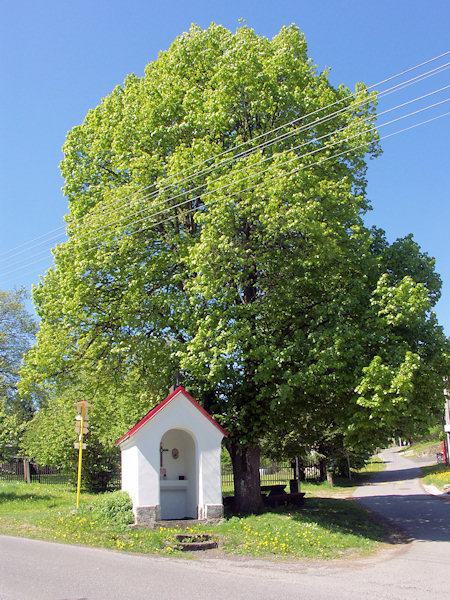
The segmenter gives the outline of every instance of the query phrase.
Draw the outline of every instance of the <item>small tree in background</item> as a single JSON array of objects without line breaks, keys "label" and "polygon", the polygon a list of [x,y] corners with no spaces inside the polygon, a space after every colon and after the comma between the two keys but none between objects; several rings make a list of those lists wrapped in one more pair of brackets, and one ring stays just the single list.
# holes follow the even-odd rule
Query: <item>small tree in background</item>
[{"label": "small tree in background", "polygon": [[19,379],[19,373],[24,354],[29,350],[32,344],[36,330],[36,323],[25,308],[26,294],[24,290],[12,291],[0,291],[0,456],[5,458],[17,453],[20,440],[26,422],[32,417],[34,410],[34,403],[20,398],[17,387]]}]

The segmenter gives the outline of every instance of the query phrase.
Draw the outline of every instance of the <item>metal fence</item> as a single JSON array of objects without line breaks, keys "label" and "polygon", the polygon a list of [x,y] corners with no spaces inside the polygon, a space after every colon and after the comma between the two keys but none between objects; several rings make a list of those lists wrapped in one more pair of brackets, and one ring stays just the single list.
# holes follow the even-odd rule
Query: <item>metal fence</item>
[{"label": "metal fence", "polygon": [[[61,471],[61,469],[53,467],[41,467],[41,466],[32,464],[30,467],[31,482],[36,482],[44,484],[50,484],[67,485],[69,482],[69,476]],[[32,471],[31,467],[35,467]]]},{"label": "metal fence", "polygon": [[[260,470],[261,485],[288,483],[294,476],[294,472],[290,462],[275,462],[263,461]],[[30,481],[44,484],[71,485],[68,475],[63,473],[61,469],[57,467],[41,466],[36,463],[29,463],[29,473]],[[20,459],[8,462],[0,462],[0,481],[27,481],[27,472],[26,461]],[[306,481],[319,481],[322,477],[322,473],[319,465],[313,459],[300,462],[300,479]],[[222,469],[222,489],[224,493],[233,493],[234,489],[233,473],[231,465],[224,465]],[[111,491],[118,490],[121,486],[120,474],[115,474],[107,487]]]},{"label": "metal fence", "polygon": [[25,460],[19,459],[14,461],[4,462],[0,462],[0,480],[11,482],[14,481],[25,481],[36,482],[46,484],[58,484],[63,485],[68,483],[69,479],[68,475],[64,474],[60,468],[49,466],[42,466],[37,463],[29,462]]},{"label": "metal fence", "polygon": [[12,461],[10,462],[0,462],[0,480],[7,481],[24,481],[24,466],[23,461]]},{"label": "metal fence", "polygon": [[[287,485],[290,480],[294,478],[294,469],[290,461],[284,462],[276,462],[270,463],[264,460],[263,465],[260,469],[260,477],[261,485],[280,484],[284,483]],[[323,474],[319,464],[312,458],[310,459],[303,459],[300,464],[300,481],[319,481],[323,478]],[[224,492],[230,492],[234,491],[233,472],[232,467],[227,465],[222,467],[222,488]]]},{"label": "metal fence", "polygon": [[[70,480],[70,476],[58,467],[48,466],[44,466],[21,459],[17,459],[9,462],[0,462],[0,481],[13,482],[19,481],[46,484],[52,484],[69,487],[72,487],[76,484]],[[120,490],[121,486],[121,479],[120,472],[113,475],[108,485],[108,491]]]}]

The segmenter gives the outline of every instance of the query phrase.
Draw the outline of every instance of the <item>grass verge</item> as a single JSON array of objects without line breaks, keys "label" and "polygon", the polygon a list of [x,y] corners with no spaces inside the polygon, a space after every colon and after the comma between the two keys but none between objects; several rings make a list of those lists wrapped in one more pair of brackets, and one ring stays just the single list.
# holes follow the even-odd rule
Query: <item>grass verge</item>
[{"label": "grass verge", "polygon": [[433,466],[422,467],[423,480],[425,484],[432,485],[436,486],[439,490],[444,491],[444,486],[450,485],[450,467],[444,464],[431,465]]},{"label": "grass verge", "polygon": [[259,515],[252,515],[245,517],[233,517],[217,528],[222,540],[223,549],[234,554],[264,557],[275,557],[323,559],[350,557],[354,558],[372,553],[380,547],[381,543],[387,541],[385,529],[379,524],[372,520],[367,512],[351,500],[328,498],[308,498],[306,506],[300,510],[275,510]]},{"label": "grass verge", "polygon": [[403,453],[408,456],[418,457],[427,456],[433,456],[442,449],[442,442],[437,437],[436,439],[414,443],[409,446],[406,446],[400,450],[400,453]]},{"label": "grass verge", "polygon": [[[263,557],[308,558],[323,559],[367,555],[378,549],[383,542],[387,541],[385,528],[371,519],[367,512],[350,499],[315,497],[308,490],[306,506],[299,510],[273,510],[260,515],[232,516],[219,525],[204,527],[196,526],[187,531],[197,533],[205,531],[219,538],[222,553]],[[97,509],[99,496],[83,494],[79,511],[74,510],[75,492],[60,487],[40,484],[8,483],[1,482],[0,487],[0,534],[12,535],[121,550],[131,552],[166,554],[179,554],[175,536],[180,530],[172,529],[151,530],[143,529],[131,529],[123,524],[105,519]]]}]

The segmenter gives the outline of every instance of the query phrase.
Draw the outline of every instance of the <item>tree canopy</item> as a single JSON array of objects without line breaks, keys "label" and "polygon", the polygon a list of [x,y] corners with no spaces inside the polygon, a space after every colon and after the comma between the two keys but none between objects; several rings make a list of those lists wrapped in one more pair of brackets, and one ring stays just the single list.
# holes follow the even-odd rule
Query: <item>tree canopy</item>
[{"label": "tree canopy", "polygon": [[386,428],[393,428],[398,420],[424,399],[412,382],[425,370],[420,386],[427,386],[440,376],[443,337],[429,311],[441,284],[431,262],[410,237],[389,247],[380,232],[368,232],[361,220],[369,205],[365,195],[367,158],[379,154],[375,118],[376,96],[359,83],[353,93],[343,85],[335,89],[307,56],[306,40],[295,26],[285,27],[271,40],[257,36],[252,29],[243,26],[234,33],[214,24],[204,31],[194,26],[148,66],[142,79],[131,75],[67,135],[62,166],[70,212],[67,216],[69,240],[55,249],[55,262],[33,293],[41,323],[37,346],[28,355],[23,384],[24,393],[45,389],[52,401],[78,393],[93,403],[92,418],[99,418],[98,439],[107,446],[167,393],[174,371],[181,370],[186,388],[228,429],[238,508],[257,508],[260,501],[258,468],[261,443],[275,435],[282,440],[296,427],[310,437],[331,428],[355,446],[368,436],[366,423],[386,413]]}]

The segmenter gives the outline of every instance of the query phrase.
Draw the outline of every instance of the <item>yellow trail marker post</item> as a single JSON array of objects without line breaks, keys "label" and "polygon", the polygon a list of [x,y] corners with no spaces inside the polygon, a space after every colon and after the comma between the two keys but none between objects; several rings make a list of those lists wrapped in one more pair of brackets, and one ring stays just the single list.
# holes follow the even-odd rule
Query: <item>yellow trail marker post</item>
[{"label": "yellow trail marker post", "polygon": [[88,419],[88,409],[91,404],[85,401],[76,402],[77,409],[76,422],[76,431],[79,435],[79,441],[73,445],[79,451],[78,458],[78,468],[77,487],[76,508],[78,509],[79,505],[81,484],[82,456],[82,451],[86,448],[86,444],[83,443],[83,435],[88,432],[88,427],[86,422]]}]

